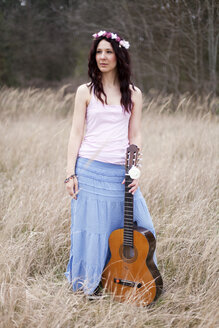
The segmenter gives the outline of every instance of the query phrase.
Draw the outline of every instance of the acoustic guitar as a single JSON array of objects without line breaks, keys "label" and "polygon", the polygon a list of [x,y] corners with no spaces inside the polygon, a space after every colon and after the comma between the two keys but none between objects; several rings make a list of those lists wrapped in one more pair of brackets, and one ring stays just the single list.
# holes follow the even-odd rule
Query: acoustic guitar
[{"label": "acoustic guitar", "polygon": [[138,158],[139,148],[135,145],[131,145],[127,148],[126,157],[125,192],[124,207],[124,228],[113,231],[109,238],[109,245],[111,253],[111,258],[104,270],[102,276],[102,284],[106,291],[113,294],[114,299],[120,302],[135,302],[137,306],[141,305],[145,306],[150,304],[156,300],[161,293],[163,288],[163,282],[159,271],[153,260],[153,256],[156,245],[156,241],[154,235],[148,230],[142,227],[136,226],[133,221],[133,195],[129,191],[128,185],[134,180],[130,176],[130,172],[136,169]]}]

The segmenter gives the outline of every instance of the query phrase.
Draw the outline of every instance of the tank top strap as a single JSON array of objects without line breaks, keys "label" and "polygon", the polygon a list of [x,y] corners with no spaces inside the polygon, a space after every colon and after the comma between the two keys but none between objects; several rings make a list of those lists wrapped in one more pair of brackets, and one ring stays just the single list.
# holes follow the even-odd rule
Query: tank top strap
[{"label": "tank top strap", "polygon": [[92,100],[97,103],[98,101],[98,100],[95,94],[94,87],[92,89],[92,97],[90,97],[94,99]]},{"label": "tank top strap", "polygon": [[90,103],[91,104],[95,103],[96,105],[100,106],[100,104],[103,105],[96,96],[94,91],[94,87],[92,87],[92,89]]},{"label": "tank top strap", "polygon": [[94,89],[92,86],[91,92],[91,96],[90,101],[88,105],[89,108],[94,102],[96,102],[95,96],[94,93]]}]

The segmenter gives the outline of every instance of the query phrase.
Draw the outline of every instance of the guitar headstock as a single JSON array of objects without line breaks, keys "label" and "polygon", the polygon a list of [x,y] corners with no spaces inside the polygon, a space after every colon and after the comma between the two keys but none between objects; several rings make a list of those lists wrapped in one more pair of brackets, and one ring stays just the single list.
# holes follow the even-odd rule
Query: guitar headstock
[{"label": "guitar headstock", "polygon": [[126,173],[128,173],[130,169],[134,166],[136,166],[137,168],[140,158],[140,154],[139,149],[136,145],[132,144],[127,148],[126,155]]}]

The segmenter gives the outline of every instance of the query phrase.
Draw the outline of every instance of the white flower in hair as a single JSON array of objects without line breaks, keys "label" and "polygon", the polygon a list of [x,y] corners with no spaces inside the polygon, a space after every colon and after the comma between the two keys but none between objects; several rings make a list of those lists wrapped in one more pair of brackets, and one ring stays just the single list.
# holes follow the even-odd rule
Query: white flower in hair
[{"label": "white flower in hair", "polygon": [[122,40],[118,43],[120,43],[120,45],[127,49],[129,49],[130,45],[128,41]]},{"label": "white flower in hair", "polygon": [[138,167],[137,169],[137,167],[133,165],[129,171],[128,173],[132,179],[137,179],[139,178],[141,173],[139,169]]},{"label": "white flower in hair", "polygon": [[117,34],[111,33],[111,39],[116,39],[117,38]]},{"label": "white flower in hair", "polygon": [[99,38],[101,36],[105,33],[107,32],[105,31],[102,31],[98,32],[98,34]]}]

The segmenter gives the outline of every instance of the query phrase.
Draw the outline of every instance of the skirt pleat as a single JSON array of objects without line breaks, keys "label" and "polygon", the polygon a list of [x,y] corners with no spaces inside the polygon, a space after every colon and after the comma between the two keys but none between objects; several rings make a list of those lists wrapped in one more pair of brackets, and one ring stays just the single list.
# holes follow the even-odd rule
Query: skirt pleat
[{"label": "skirt pleat", "polygon": [[[78,177],[79,189],[77,200],[71,199],[71,242],[70,257],[65,274],[74,291],[81,290],[86,294],[92,294],[100,282],[103,269],[110,258],[110,251],[108,245],[108,240],[111,232],[124,226],[124,193],[125,187],[122,183],[125,176],[125,167],[121,165],[101,162],[80,157],[78,157],[76,164],[76,173]],[[137,225],[145,228],[149,230],[156,236],[152,220],[145,201],[139,187],[134,195],[134,211],[133,215]],[[156,256],[154,252],[154,261],[156,265]]]}]

